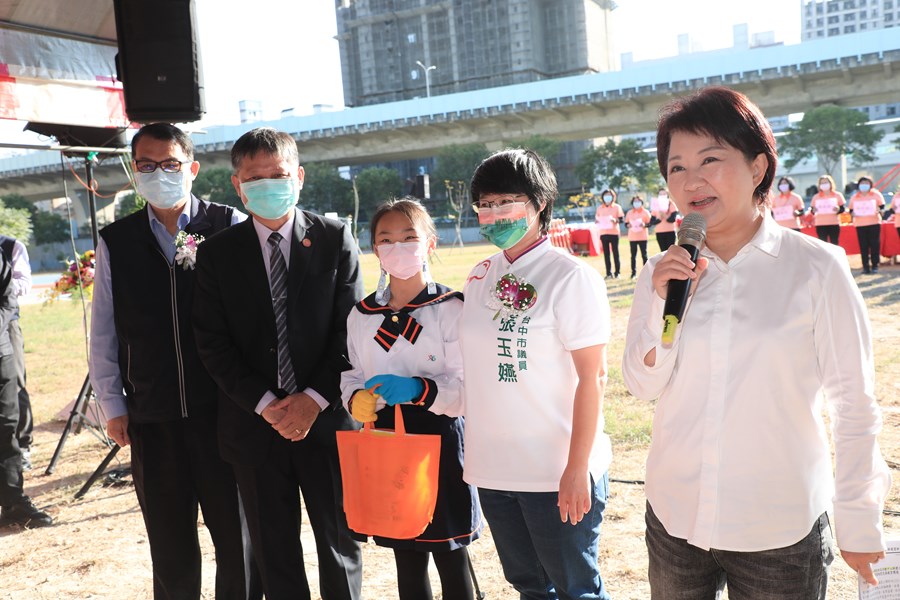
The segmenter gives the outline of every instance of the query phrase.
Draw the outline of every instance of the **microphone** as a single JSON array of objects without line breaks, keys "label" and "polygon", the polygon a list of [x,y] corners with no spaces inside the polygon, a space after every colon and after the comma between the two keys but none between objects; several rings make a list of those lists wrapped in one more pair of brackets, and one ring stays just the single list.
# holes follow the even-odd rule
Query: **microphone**
[{"label": "microphone", "polygon": [[[667,283],[667,293],[663,313],[664,325],[662,335],[662,343],[669,346],[674,342],[676,328],[683,317],[690,293],[691,285],[691,279],[680,280],[672,279]],[[699,257],[699,253],[706,239],[706,220],[700,213],[689,213],[683,220],[677,236],[677,245],[688,251],[692,260],[695,264]]]}]

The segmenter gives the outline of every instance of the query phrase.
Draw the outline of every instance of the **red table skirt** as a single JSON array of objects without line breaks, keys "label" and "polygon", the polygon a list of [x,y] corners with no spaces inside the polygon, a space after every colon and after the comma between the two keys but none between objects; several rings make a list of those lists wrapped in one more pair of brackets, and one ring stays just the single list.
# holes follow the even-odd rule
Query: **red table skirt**
[{"label": "red table skirt", "polygon": [[[894,222],[886,222],[881,224],[881,255],[888,257],[900,255],[900,239]],[[858,239],[855,227],[851,225],[840,227],[839,244],[845,251],[847,255],[860,254]],[[804,227],[801,232],[817,238],[815,227]]]},{"label": "red table skirt", "polygon": [[586,227],[578,227],[566,226],[570,233],[571,241],[573,246],[577,244],[587,246],[589,255],[596,256],[602,254],[602,247],[600,241],[600,232],[599,227],[593,225]]}]

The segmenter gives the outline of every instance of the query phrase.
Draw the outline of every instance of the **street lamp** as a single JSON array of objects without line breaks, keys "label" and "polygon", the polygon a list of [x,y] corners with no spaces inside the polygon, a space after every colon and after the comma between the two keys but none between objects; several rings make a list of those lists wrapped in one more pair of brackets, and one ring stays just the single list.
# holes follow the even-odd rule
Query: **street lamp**
[{"label": "street lamp", "polygon": [[433,65],[426,67],[423,62],[417,60],[416,63],[424,72],[426,84],[426,96],[430,98],[430,71],[436,69],[436,65]]}]

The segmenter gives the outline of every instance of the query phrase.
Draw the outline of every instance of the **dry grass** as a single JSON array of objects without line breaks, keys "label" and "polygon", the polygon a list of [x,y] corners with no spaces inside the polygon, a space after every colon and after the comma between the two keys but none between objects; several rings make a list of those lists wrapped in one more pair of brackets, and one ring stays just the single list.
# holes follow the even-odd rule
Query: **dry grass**
[{"label": "dry grass", "polygon": [[[152,598],[149,546],[132,487],[95,485],[82,501],[72,497],[107,452],[94,436],[84,433],[69,438],[55,474],[43,475],[64,425],[53,417],[76,395],[86,373],[79,305],[66,302],[48,307],[33,305],[23,307],[22,323],[26,338],[29,380],[36,416],[35,470],[26,474],[26,492],[54,515],[57,525],[49,529],[26,531],[15,528],[0,529],[0,600]],[[612,281],[609,290],[613,309],[614,337],[610,347],[610,378],[606,406],[607,429],[614,439],[615,458],[609,475],[615,480],[643,480],[653,407],[628,395],[621,382],[619,368],[630,301],[631,281]],[[884,267],[880,275],[858,280],[869,306],[873,326],[878,378],[876,393],[885,410],[885,426],[880,440],[885,457],[895,464],[900,462],[900,384],[896,376],[900,355],[900,266]],[[612,482],[601,546],[601,571],[614,598],[636,600],[650,597],[646,576],[647,560],[643,537],[644,495],[642,485]],[[393,560],[390,551],[370,544],[364,547],[364,597],[369,599],[396,598]],[[470,548],[480,586],[488,598],[505,599],[517,597],[504,579],[487,529],[484,537]],[[460,250],[442,249],[434,267],[436,279],[459,288],[470,266],[490,251],[484,246]],[[829,599],[855,599],[855,578],[839,559],[833,569]],[[200,527],[205,569],[203,580],[204,598],[213,598],[214,563],[208,534]],[[303,540],[308,575],[315,588],[316,580],[314,542],[305,523]],[[374,288],[376,275],[371,256],[364,257],[367,289]],[[896,535],[900,530],[897,517],[886,517],[886,529]],[[900,510],[900,497],[895,488],[888,501],[889,509]],[[587,259],[602,271],[601,259]],[[118,458],[127,465],[127,449]],[[435,574],[434,586],[439,598],[439,583]]]}]

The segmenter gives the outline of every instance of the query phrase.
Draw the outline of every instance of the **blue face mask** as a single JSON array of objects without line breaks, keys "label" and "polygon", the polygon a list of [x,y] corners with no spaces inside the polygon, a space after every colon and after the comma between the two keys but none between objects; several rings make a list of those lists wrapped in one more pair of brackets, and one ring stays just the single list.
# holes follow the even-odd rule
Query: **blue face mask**
[{"label": "blue face mask", "polygon": [[135,183],[138,193],[143,197],[154,207],[160,209],[169,209],[174,207],[188,195],[185,184],[185,172],[167,173],[159,169],[151,173],[135,172]]},{"label": "blue face mask", "polygon": [[865,194],[869,192],[871,188],[871,185],[867,183],[860,183],[858,186],[859,191]]},{"label": "blue face mask", "polygon": [[632,205],[634,209],[640,209],[642,206],[642,202],[633,202]]},{"label": "blue face mask", "polygon": [[612,196],[607,194],[602,196],[602,199],[605,204],[610,204],[612,201]]},{"label": "blue face mask", "polygon": [[297,202],[302,184],[296,179],[292,177],[284,179],[263,179],[241,183],[240,188],[242,193],[247,199],[246,206],[247,210],[259,217],[272,220],[280,218],[287,214]]}]

